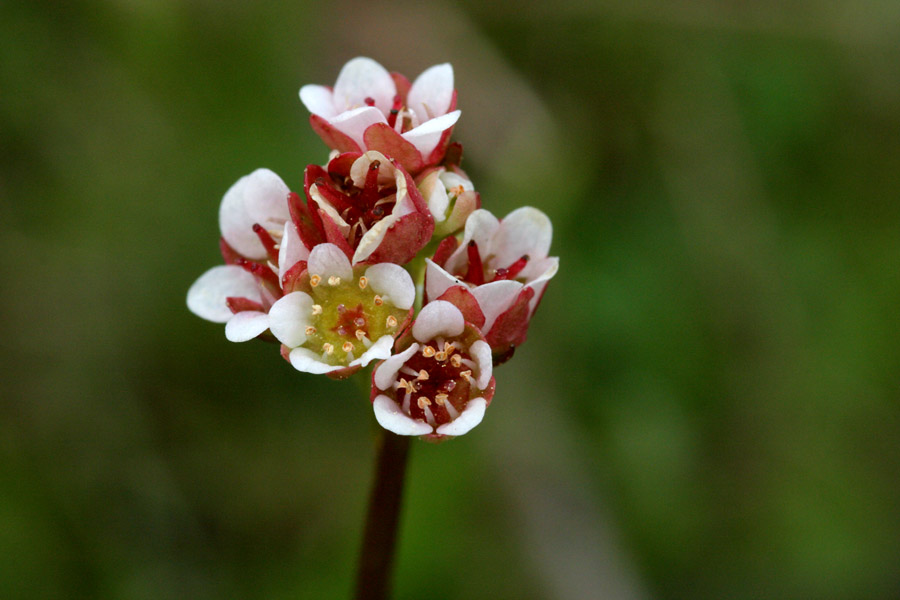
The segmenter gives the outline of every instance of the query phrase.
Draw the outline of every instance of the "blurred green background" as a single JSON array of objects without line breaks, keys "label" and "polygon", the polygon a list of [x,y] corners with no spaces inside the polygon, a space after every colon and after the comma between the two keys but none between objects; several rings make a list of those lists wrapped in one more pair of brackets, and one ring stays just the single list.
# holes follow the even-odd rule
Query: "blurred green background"
[{"label": "blurred green background", "polygon": [[560,0],[551,3],[249,2],[153,0],[26,2],[0,2],[0,311],[0,598],[347,598],[350,592],[372,469],[374,418],[355,387],[297,373],[268,344],[228,344],[221,327],[195,318],[185,307],[186,288],[206,269],[219,262],[217,212],[222,193],[242,175],[266,165],[297,191],[305,164],[325,161],[326,149],[311,131],[296,92],[303,83],[331,84],[345,60],[364,54],[412,77],[434,63],[453,62],[463,117],[455,134],[485,206],[500,216],[526,203],[551,215],[561,267],[516,358],[498,371],[497,394],[484,422],[466,437],[441,445],[414,443],[395,587],[397,599],[541,599],[896,598],[900,590],[900,201],[900,4],[894,0],[761,2]]}]

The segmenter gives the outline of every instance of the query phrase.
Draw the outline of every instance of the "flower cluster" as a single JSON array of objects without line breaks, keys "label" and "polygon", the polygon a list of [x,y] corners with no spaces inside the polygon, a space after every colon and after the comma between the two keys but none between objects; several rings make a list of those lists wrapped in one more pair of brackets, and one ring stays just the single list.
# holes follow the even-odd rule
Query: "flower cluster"
[{"label": "flower cluster", "polygon": [[186,300],[190,311],[207,320],[224,323],[227,340],[239,342],[257,338],[280,343],[282,356],[299,371],[343,379],[375,362],[371,375],[371,400],[377,422],[394,433],[438,440],[464,434],[480,423],[495,391],[493,368],[509,359],[516,347],[525,341],[529,322],[558,266],[558,258],[548,256],[553,229],[546,214],[525,206],[500,219],[480,207],[480,196],[460,165],[462,147],[449,139],[459,117],[451,65],[432,66],[413,81],[386,70],[372,59],[359,57],[344,65],[333,88],[309,84],[300,89],[300,99],[310,112],[310,124],[332,151],[326,164],[305,167],[301,192],[294,192],[271,170],[259,169],[237,181],[223,196],[219,210],[220,248],[225,264],[211,268],[191,286]]}]

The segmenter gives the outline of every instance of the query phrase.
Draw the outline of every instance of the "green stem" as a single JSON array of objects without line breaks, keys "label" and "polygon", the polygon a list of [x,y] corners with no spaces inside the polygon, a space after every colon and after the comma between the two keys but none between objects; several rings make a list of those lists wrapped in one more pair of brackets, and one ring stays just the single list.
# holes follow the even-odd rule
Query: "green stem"
[{"label": "green stem", "polygon": [[385,600],[389,597],[392,568],[394,558],[410,439],[406,436],[399,436],[385,430],[380,430],[380,441],[377,458],[377,470],[370,498],[357,576],[356,600]]}]

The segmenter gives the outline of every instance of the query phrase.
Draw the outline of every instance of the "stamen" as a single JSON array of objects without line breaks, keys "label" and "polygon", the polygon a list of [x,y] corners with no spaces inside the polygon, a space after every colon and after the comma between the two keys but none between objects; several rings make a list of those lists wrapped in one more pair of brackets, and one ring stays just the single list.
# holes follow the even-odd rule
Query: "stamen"
[{"label": "stamen", "polygon": [[361,289],[365,289],[367,285],[368,281],[366,277],[362,275],[359,279],[359,288]]},{"label": "stamen", "polygon": [[305,333],[307,336],[311,336],[315,334],[317,331],[315,327],[313,326],[307,326],[305,329]]},{"label": "stamen", "polygon": [[322,348],[325,353],[325,354],[329,355],[333,354],[334,350],[334,348],[332,344],[326,342],[326,343],[323,344]]},{"label": "stamen", "polygon": [[442,362],[446,360],[447,360],[447,353],[442,350],[437,352],[436,352],[434,356],[435,360]]},{"label": "stamen", "polygon": [[346,306],[342,303],[336,307],[336,309],[339,314],[343,314],[346,310]]},{"label": "stamen", "polygon": [[506,268],[501,268],[496,270],[495,273],[494,281],[512,279],[518,275],[525,267],[530,259],[528,255],[524,255],[521,257]]},{"label": "stamen", "polygon": [[398,94],[393,97],[393,102],[388,119],[388,125],[392,128],[394,128],[397,118],[398,113],[402,107],[402,97]]},{"label": "stamen", "polygon": [[362,317],[356,317],[353,322],[357,327],[364,327],[365,325],[365,319]]},{"label": "stamen", "polygon": [[428,358],[433,357],[435,354],[435,350],[432,346],[428,345],[427,345],[423,348],[422,353],[424,357]]},{"label": "stamen", "polygon": [[354,348],[353,343],[349,341],[346,341],[342,346],[342,350],[346,353],[352,352]]},{"label": "stamen", "polygon": [[373,301],[376,306],[380,306],[383,304],[383,300],[380,295],[375,295]]},{"label": "stamen", "polygon": [[467,248],[468,268],[464,277],[465,281],[477,285],[482,285],[484,282],[484,274],[482,261],[477,244],[473,239],[468,244]]},{"label": "stamen", "polygon": [[374,159],[370,164],[366,176],[364,186],[362,192],[358,198],[366,208],[374,205],[379,200],[377,183],[380,165],[380,161]]},{"label": "stamen", "polygon": [[387,327],[392,328],[396,327],[398,325],[398,321],[393,315],[389,315],[386,319],[386,323]]},{"label": "stamen", "polygon": [[432,401],[428,398],[424,396],[420,396],[417,401],[417,403],[420,409],[424,409],[426,406],[430,406]]},{"label": "stamen", "polygon": [[277,266],[278,262],[278,250],[274,240],[267,230],[258,223],[254,223],[252,228],[254,232],[258,237],[260,241],[263,245],[270,260]]},{"label": "stamen", "polygon": [[439,406],[444,406],[449,397],[447,394],[438,393],[435,397],[435,403]]},{"label": "stamen", "polygon": [[408,366],[404,365],[400,368],[400,372],[402,372],[408,375],[413,376],[417,376],[418,374],[417,372]]},{"label": "stamen", "polygon": [[461,362],[466,366],[473,370],[477,368],[477,364],[473,361],[468,359],[462,359]]},{"label": "stamen", "polygon": [[310,284],[312,287],[316,287],[321,281],[321,276],[320,276],[316,274],[310,276]]},{"label": "stamen", "polygon": [[360,341],[362,341],[366,336],[365,332],[363,330],[359,329],[355,331],[355,337]]},{"label": "stamen", "polygon": [[459,412],[455,408],[448,400],[443,406],[447,411],[451,419],[455,419],[459,416]]},{"label": "stamen", "polygon": [[468,370],[460,372],[460,376],[468,382],[471,383],[472,379],[471,377],[472,373],[472,371],[471,370]]},{"label": "stamen", "polygon": [[411,395],[412,391],[407,388],[405,392],[402,407],[403,412],[408,415],[410,414],[410,405]]},{"label": "stamen", "polygon": [[421,407],[424,412],[426,419],[430,425],[435,426],[435,419],[433,413],[430,408],[426,405],[427,406]]},{"label": "stamen", "polygon": [[452,351],[456,349],[454,343],[450,342],[444,342],[443,344],[443,348],[444,352],[448,355],[452,353]]},{"label": "stamen", "polygon": [[328,279],[328,284],[332,286],[336,286],[340,284],[341,280],[340,277],[336,276],[330,276]]},{"label": "stamen", "polygon": [[375,100],[371,97],[366,97],[364,100],[365,105],[370,107],[375,105]]},{"label": "stamen", "polygon": [[427,371],[423,369],[421,370],[420,370],[417,376],[418,381],[419,380],[427,380],[429,379],[429,375]]},{"label": "stamen", "polygon": [[314,304],[311,308],[311,311],[313,315],[318,315],[322,314],[323,310],[322,306],[318,304]]},{"label": "stamen", "polygon": [[460,367],[462,363],[462,358],[460,354],[454,354],[450,359],[452,366],[456,367]]}]

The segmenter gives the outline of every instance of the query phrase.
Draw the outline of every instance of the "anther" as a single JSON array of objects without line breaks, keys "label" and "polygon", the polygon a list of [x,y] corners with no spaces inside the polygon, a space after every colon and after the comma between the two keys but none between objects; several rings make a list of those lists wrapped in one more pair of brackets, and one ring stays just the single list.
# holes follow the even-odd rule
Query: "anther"
[{"label": "anther", "polygon": [[330,276],[328,279],[328,284],[331,286],[335,286],[339,285],[341,281],[340,277],[336,276]]},{"label": "anther", "polygon": [[317,331],[315,327],[311,326],[307,326],[305,329],[305,335],[310,336],[314,335]]},{"label": "anther", "polygon": [[387,327],[392,328],[397,326],[398,325],[398,321],[393,315],[389,315],[386,319],[386,323]]},{"label": "anther", "polygon": [[452,366],[456,367],[460,367],[462,363],[462,358],[460,354],[454,354],[450,359]]},{"label": "anther", "polygon": [[383,300],[380,295],[375,295],[373,301],[376,306],[380,306],[383,304]]},{"label": "anther", "polygon": [[355,336],[358,340],[362,341],[366,336],[365,332],[361,329],[357,329],[355,332]]},{"label": "anther", "polygon": [[435,401],[438,406],[444,406],[445,402],[448,400],[449,396],[446,394],[438,393],[435,397]]},{"label": "anther", "polygon": [[435,354],[435,349],[429,345],[427,345],[423,348],[422,353],[424,357],[428,358],[433,357]]},{"label": "anther", "polygon": [[371,97],[366,97],[364,100],[365,105],[368,106],[375,106],[375,100]]},{"label": "anther", "polygon": [[360,289],[364,289],[367,287],[368,281],[366,277],[362,275],[359,279],[359,287]]},{"label": "anther", "polygon": [[315,274],[310,277],[310,284],[312,287],[316,287],[321,281],[321,276]]},{"label": "anther", "polygon": [[429,379],[429,375],[427,371],[423,369],[421,370],[420,370],[417,376],[418,381],[419,380],[427,380]]},{"label": "anther", "polygon": [[471,376],[472,372],[471,370],[468,370],[460,372],[460,376],[467,381],[471,383]]},{"label": "anther", "polygon": [[424,396],[420,396],[417,400],[417,403],[420,409],[424,409],[426,406],[430,406],[432,403],[430,399]]},{"label": "anther", "polygon": [[334,350],[334,348],[332,344],[326,342],[326,343],[323,344],[322,348],[325,353],[329,355],[333,354]]},{"label": "anther", "polygon": [[446,360],[447,360],[447,354],[445,351],[441,350],[441,351],[436,352],[434,356],[435,360],[442,362]]},{"label": "anther", "polygon": [[349,341],[346,341],[342,346],[342,350],[346,353],[347,353],[351,352],[354,348],[353,343]]},{"label": "anther", "polygon": [[318,315],[322,314],[323,310],[322,306],[317,304],[315,304],[311,306],[311,311],[313,315]]}]

